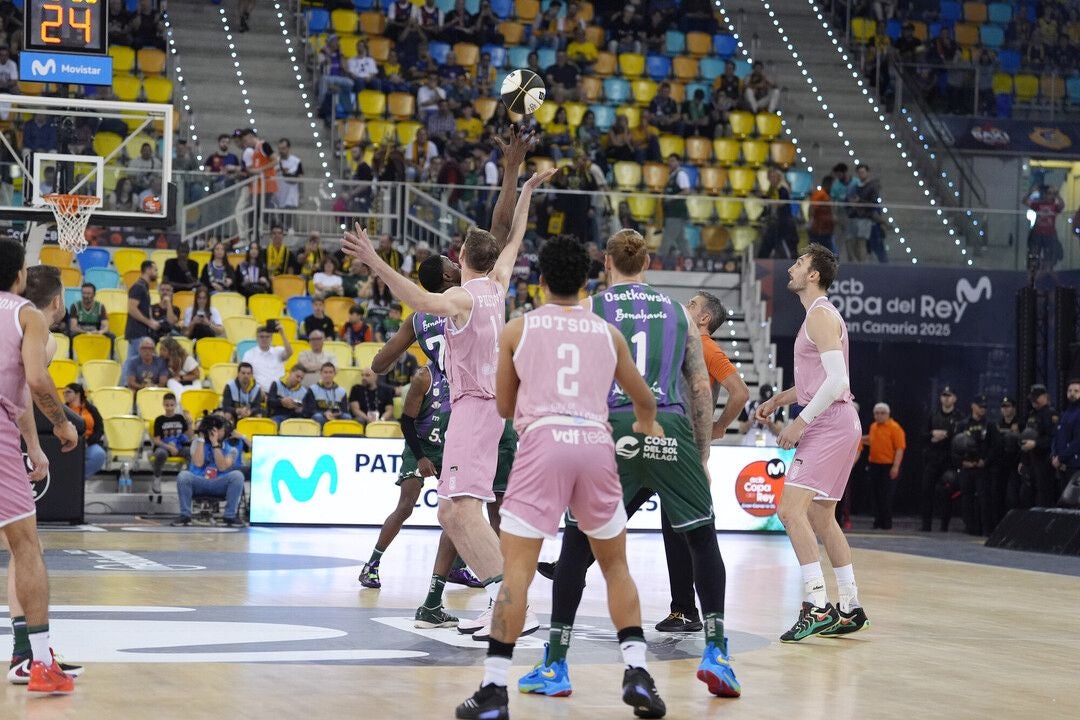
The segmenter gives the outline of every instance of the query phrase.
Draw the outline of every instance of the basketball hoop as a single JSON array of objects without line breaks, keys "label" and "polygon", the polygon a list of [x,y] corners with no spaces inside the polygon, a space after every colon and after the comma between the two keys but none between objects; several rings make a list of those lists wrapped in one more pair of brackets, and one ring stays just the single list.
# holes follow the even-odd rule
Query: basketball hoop
[{"label": "basketball hoop", "polygon": [[100,205],[101,199],[95,196],[62,194],[50,194],[42,197],[42,202],[51,209],[56,221],[59,245],[73,253],[78,254],[87,248],[85,233],[92,211]]}]

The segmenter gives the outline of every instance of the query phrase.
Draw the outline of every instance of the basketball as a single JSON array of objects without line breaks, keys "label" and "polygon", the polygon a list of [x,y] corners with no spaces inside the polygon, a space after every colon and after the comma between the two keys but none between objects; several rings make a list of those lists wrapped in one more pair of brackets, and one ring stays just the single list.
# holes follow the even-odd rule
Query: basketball
[{"label": "basketball", "polygon": [[147,213],[159,213],[161,210],[161,202],[160,197],[149,195],[142,202],[142,210]]},{"label": "basketball", "polygon": [[535,113],[542,105],[546,96],[546,88],[540,76],[531,70],[525,69],[511,71],[504,79],[501,88],[501,98],[508,111],[522,115],[529,115]]}]

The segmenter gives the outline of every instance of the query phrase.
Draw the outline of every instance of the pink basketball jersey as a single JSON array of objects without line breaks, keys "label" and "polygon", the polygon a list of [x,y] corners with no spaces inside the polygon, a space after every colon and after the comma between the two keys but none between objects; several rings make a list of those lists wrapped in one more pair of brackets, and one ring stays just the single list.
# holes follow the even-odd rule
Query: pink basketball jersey
[{"label": "pink basketball jersey", "polygon": [[451,403],[461,397],[468,396],[490,399],[495,397],[495,377],[497,365],[498,338],[505,324],[505,288],[487,276],[468,281],[461,286],[472,297],[472,309],[468,320],[462,328],[456,328],[451,319],[447,319],[445,336],[447,345],[446,372],[450,387]]},{"label": "pink basketball jersey", "polygon": [[546,305],[525,314],[521,339],[513,355],[514,364],[520,380],[514,421],[515,429],[521,434],[536,421],[553,416],[586,419],[607,426],[608,408],[607,400],[616,365],[616,354],[610,331],[610,325],[601,318],[579,306]]},{"label": "pink basketball jersey", "polygon": [[22,306],[27,305],[28,301],[22,297],[6,292],[0,292],[0,357],[8,358],[5,371],[0,374],[0,406],[9,416],[14,423],[28,405],[28,393],[22,355],[23,332],[19,320],[19,313]]},{"label": "pink basketball jersey", "polygon": [[[797,402],[803,406],[807,405],[817,392],[826,378],[826,372],[821,361],[820,353],[815,343],[809,338],[805,319],[797,335],[794,346],[794,371]],[[826,296],[815,300],[807,311],[807,315],[817,308],[824,308],[840,322],[842,350],[846,369],[850,371],[848,359],[848,335],[845,322],[839,312]],[[848,390],[835,402],[846,403],[853,401],[853,395]]]}]

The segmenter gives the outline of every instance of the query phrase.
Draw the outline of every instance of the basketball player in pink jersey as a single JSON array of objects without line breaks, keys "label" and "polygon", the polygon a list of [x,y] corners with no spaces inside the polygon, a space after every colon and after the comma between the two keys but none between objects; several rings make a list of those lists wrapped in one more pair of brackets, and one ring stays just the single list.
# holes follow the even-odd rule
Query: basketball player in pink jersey
[{"label": "basketball player in pink jersey", "polygon": [[27,619],[30,643],[34,660],[31,664],[28,690],[35,693],[71,693],[74,688],[74,680],[63,672],[53,657],[49,644],[48,613],[48,580],[36,528],[36,510],[19,441],[20,435],[26,441],[29,460],[34,467],[32,477],[42,477],[49,464],[39,444],[28,394],[51,422],[65,452],[78,444],[78,432],[66,417],[56,387],[48,373],[45,356],[48,328],[41,312],[19,295],[26,282],[25,253],[21,243],[0,239],[0,356],[10,359],[6,371],[0,374],[0,526],[14,559],[16,570],[16,592]]},{"label": "basketball player in pink jersey", "polygon": [[[482,581],[490,600],[489,609],[473,622],[459,621],[459,631],[485,635],[502,580],[502,562],[497,533],[482,519],[481,506],[496,499],[493,490],[499,441],[506,425],[495,407],[495,376],[498,352],[498,337],[504,325],[505,299],[516,258],[525,232],[532,192],[555,173],[555,168],[532,176],[524,185],[518,198],[506,245],[500,250],[493,234],[475,227],[468,231],[461,252],[461,285],[438,294],[426,291],[382,261],[363,228],[356,224],[354,233],[345,232],[342,251],[368,265],[375,274],[382,278],[396,298],[416,311],[447,317],[446,333],[447,355],[445,367],[453,410],[445,438],[445,451],[437,488],[439,500],[438,519],[464,561]],[[539,628],[534,615],[528,619],[529,632]],[[517,174],[517,168],[506,167],[504,172]]]},{"label": "basketball player in pink jersey", "polygon": [[[755,419],[765,424],[778,408],[797,402],[804,410],[778,435],[778,444],[784,449],[797,448],[786,477],[784,490],[778,511],[801,566],[805,595],[797,623],[780,637],[783,642],[796,642],[816,634],[835,636],[852,633],[870,625],[866,615],[859,605],[849,545],[835,518],[835,505],[843,496],[850,472],[860,449],[862,429],[849,387],[848,335],[844,319],[828,299],[827,291],[837,275],[837,257],[822,245],[812,244],[789,270],[789,289],[797,295],[808,313],[795,341],[794,354],[795,385],[756,407]],[[828,602],[819,556],[818,540],[824,544],[835,573],[839,591],[839,608]]]},{"label": "basketball player in pink jersey", "polygon": [[522,441],[502,508],[501,540],[504,563],[502,588],[494,608],[483,682],[477,692],[456,709],[456,718],[508,720],[507,677],[515,644],[525,621],[527,593],[544,538],[555,539],[563,512],[568,508],[587,537],[607,581],[609,610],[618,633],[625,665],[622,699],[641,717],[663,717],[666,709],[646,668],[644,639],[637,590],[626,566],[625,541],[626,517],[608,417],[607,396],[614,378],[633,402],[635,431],[659,438],[665,434],[656,420],[657,401],[637,368],[620,331],[580,305],[579,294],[587,279],[590,258],[574,238],[550,238],[540,252],[541,285],[548,303],[508,323],[500,336],[496,400],[500,415],[512,419]]}]

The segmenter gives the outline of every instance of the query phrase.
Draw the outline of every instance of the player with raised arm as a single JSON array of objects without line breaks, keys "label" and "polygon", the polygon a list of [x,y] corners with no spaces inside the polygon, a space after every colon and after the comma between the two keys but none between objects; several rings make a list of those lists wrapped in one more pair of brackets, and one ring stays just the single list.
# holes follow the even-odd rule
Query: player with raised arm
[{"label": "player with raised arm", "polygon": [[[607,242],[605,269],[610,285],[605,291],[582,302],[586,307],[615,326],[627,340],[637,368],[657,400],[659,423],[664,430],[664,438],[651,438],[634,431],[629,396],[618,382],[611,387],[608,401],[618,469],[628,516],[637,511],[654,493],[658,494],[675,532],[683,534],[690,548],[695,585],[703,613],[706,647],[696,675],[716,695],[735,698],[742,692],[730,664],[724,630],[726,574],[716,537],[711,491],[705,469],[713,431],[713,397],[699,336],[687,310],[664,293],[644,282],[649,259],[644,238],[637,231],[622,229]],[[593,558],[585,535],[568,519],[553,586],[553,602],[549,642],[542,663],[518,681],[521,692],[556,695],[570,689],[566,657],[575,616],[581,600],[586,572]]]},{"label": "player with raised arm", "polygon": [[503,517],[501,539],[504,563],[502,587],[494,608],[483,682],[476,693],[456,708],[457,719],[508,720],[507,679],[515,643],[521,632],[527,610],[527,593],[544,538],[556,538],[561,516],[568,507],[598,559],[607,584],[609,611],[617,631],[624,662],[623,699],[639,717],[662,718],[667,711],[647,670],[637,588],[627,569],[625,549],[626,515],[614,459],[614,447],[608,422],[607,394],[614,378],[633,405],[632,428],[643,436],[662,439],[664,432],[656,421],[656,400],[635,366],[626,342],[616,329],[579,305],[579,293],[587,281],[589,259],[583,247],[574,238],[551,238],[540,251],[541,284],[548,303],[509,322],[500,336],[497,381],[497,407],[502,416],[512,418],[522,440],[519,455],[501,512]]},{"label": "player with raised arm", "polygon": [[27,300],[19,296],[26,282],[25,252],[20,242],[0,239],[0,352],[11,361],[7,372],[0,374],[0,527],[13,557],[16,570],[16,593],[26,616],[32,657],[28,690],[35,693],[71,693],[74,689],[74,679],[63,672],[53,656],[49,644],[48,607],[48,579],[37,534],[35,505],[19,440],[21,435],[27,446],[27,454],[33,468],[29,479],[41,479],[48,470],[48,461],[40,446],[27,392],[50,421],[64,451],[72,450],[78,443],[77,431],[65,414],[56,387],[48,373],[45,358],[48,329],[43,315]]},{"label": "player with raised arm", "polygon": [[[492,604],[497,597],[502,578],[502,564],[497,535],[487,522],[477,522],[480,505],[495,500],[493,489],[499,444],[506,425],[496,410],[494,381],[499,333],[504,325],[504,304],[512,270],[525,232],[532,192],[555,173],[553,169],[528,178],[518,198],[507,244],[499,252],[497,240],[488,232],[474,227],[469,230],[462,248],[462,285],[436,294],[419,288],[380,259],[365,230],[356,225],[354,233],[344,233],[343,252],[365,263],[385,282],[395,297],[417,311],[446,317],[446,369],[454,409],[447,429],[442,471],[438,482],[439,521],[461,556],[482,581]],[[459,623],[459,631],[478,632],[490,625],[490,603],[488,610],[472,623]],[[540,624],[531,616],[528,624],[534,631]]]},{"label": "player with raised arm", "polygon": [[[778,513],[801,566],[805,594],[798,620],[780,639],[786,642],[795,642],[817,634],[833,636],[848,634],[869,626],[868,618],[859,604],[849,545],[835,517],[836,503],[842,498],[853,465],[861,449],[862,429],[849,387],[848,337],[845,321],[826,295],[838,272],[836,255],[820,244],[814,244],[790,267],[788,289],[797,295],[808,313],[794,341],[794,385],[762,403],[755,409],[755,420],[766,424],[776,409],[797,402],[804,410],[777,436],[780,448],[797,448],[787,475]],[[818,540],[823,543],[834,570],[839,591],[838,608],[829,603],[819,557]]]}]

